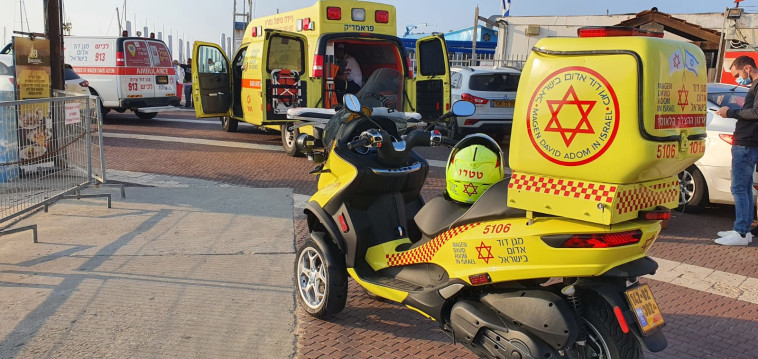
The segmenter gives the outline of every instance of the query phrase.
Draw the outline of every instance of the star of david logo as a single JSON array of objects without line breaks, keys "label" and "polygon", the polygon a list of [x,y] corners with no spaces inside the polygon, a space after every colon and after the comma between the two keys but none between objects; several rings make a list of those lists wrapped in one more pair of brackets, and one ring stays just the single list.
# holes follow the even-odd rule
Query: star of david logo
[{"label": "star of david logo", "polygon": [[678,91],[678,102],[677,104],[681,106],[683,112],[688,103],[688,95],[689,91],[688,90],[687,91],[685,86],[683,83],[682,89]]},{"label": "star of david logo", "polygon": [[469,197],[475,194],[478,194],[477,190],[478,188],[479,187],[473,184],[474,183],[470,183],[465,185],[464,186],[463,192],[467,194],[468,194]]},{"label": "star of david logo", "polygon": [[[492,246],[486,246],[482,241],[480,245],[481,246],[475,248],[478,252],[478,259],[480,259],[484,260],[487,264],[490,259],[494,259],[494,257],[491,252],[491,250]],[[483,253],[483,250],[486,250],[486,257]]]},{"label": "star of david logo", "polygon": [[677,53],[674,55],[673,62],[674,68],[678,70],[679,69],[681,64],[681,60],[679,57],[679,53]]},{"label": "star of david logo", "polygon": [[[551,114],[551,118],[545,129],[546,132],[556,132],[560,133],[567,147],[571,145],[571,143],[577,134],[582,133],[593,134],[595,133],[589,121],[588,116],[597,101],[580,101],[573,87],[571,85],[562,100],[546,100]],[[558,116],[564,105],[576,105],[581,117],[575,128],[564,128],[559,119]]]}]

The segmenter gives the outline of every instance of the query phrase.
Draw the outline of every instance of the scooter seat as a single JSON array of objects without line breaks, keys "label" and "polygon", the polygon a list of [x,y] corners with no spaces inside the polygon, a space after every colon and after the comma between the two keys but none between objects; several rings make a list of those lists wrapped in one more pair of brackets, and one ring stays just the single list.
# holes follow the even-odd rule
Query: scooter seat
[{"label": "scooter seat", "polygon": [[449,228],[451,229],[463,225],[478,222],[502,218],[506,218],[525,217],[526,211],[520,209],[508,207],[508,187],[510,178],[505,179],[496,183],[486,190],[478,200],[472,205],[467,212],[457,219]]},{"label": "scooter seat", "polygon": [[435,197],[422,207],[414,219],[420,231],[428,238],[433,238],[452,228],[471,223],[493,219],[519,217],[525,216],[525,211],[506,206],[509,178],[496,183],[486,190],[473,205],[467,205],[448,200],[441,196]]},{"label": "scooter seat", "polygon": [[454,222],[470,209],[470,205],[460,203],[449,200],[442,196],[436,196],[424,205],[414,217],[414,219],[419,229],[425,236],[425,238],[433,238],[449,229],[450,224]]}]

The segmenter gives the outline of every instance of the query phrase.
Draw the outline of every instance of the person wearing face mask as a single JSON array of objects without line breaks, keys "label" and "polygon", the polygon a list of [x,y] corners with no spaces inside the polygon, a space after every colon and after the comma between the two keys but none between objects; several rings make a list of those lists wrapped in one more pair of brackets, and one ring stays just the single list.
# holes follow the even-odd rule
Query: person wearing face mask
[{"label": "person wearing face mask", "polygon": [[[754,212],[754,205],[752,195],[753,172],[758,161],[758,101],[756,101],[756,91],[758,91],[758,85],[753,85],[746,96],[742,109],[736,110],[722,107],[715,112],[719,116],[737,119],[733,138],[732,155],[732,167],[731,190],[734,197],[736,218],[732,230],[718,232],[719,238],[714,242],[721,245],[736,245],[745,246],[752,242],[752,235],[750,228]],[[737,83],[743,86],[747,86],[758,81],[758,69],[754,60],[748,56],[740,56],[735,59],[730,68],[731,73]]]}]

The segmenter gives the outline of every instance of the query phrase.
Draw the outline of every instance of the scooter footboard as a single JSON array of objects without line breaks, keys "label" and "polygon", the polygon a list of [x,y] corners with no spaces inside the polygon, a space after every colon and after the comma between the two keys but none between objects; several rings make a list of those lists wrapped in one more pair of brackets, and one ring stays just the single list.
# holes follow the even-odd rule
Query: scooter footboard
[{"label": "scooter footboard", "polygon": [[656,328],[644,334],[638,325],[638,320],[629,303],[624,297],[624,292],[639,287],[639,282],[627,287],[626,278],[612,277],[596,277],[594,278],[581,278],[574,283],[575,287],[596,293],[598,297],[608,303],[616,315],[616,323],[608,323],[612,325],[619,325],[624,333],[632,333],[646,348],[652,352],[658,352],[664,350],[667,345],[667,340],[661,328]]}]

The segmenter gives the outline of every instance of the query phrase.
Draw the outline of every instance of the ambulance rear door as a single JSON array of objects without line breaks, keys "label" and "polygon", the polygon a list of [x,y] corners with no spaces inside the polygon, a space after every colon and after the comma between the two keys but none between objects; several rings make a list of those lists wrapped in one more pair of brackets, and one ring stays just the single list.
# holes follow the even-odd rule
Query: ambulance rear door
[{"label": "ambulance rear door", "polygon": [[221,47],[216,44],[196,41],[193,45],[192,64],[192,94],[196,117],[201,118],[231,116],[232,90],[232,80],[230,74],[230,62]]},{"label": "ambulance rear door", "polygon": [[307,107],[307,92],[306,55],[308,47],[306,36],[295,33],[283,31],[266,29],[264,35],[263,57],[265,66],[263,70],[263,81],[264,91],[262,91],[264,109],[263,125],[287,122],[287,110],[296,107]]},{"label": "ambulance rear door", "polygon": [[153,71],[154,75],[152,77],[154,81],[154,97],[164,97],[177,96],[176,91],[176,87],[175,70],[171,62],[172,58],[170,53],[165,43],[158,40],[147,40],[153,62]]},{"label": "ambulance rear door", "polygon": [[123,73],[124,76],[119,76],[121,92],[121,98],[134,99],[151,98],[155,97],[155,90],[154,85],[155,81],[153,71],[150,50],[145,40],[137,38],[127,38],[122,43],[126,69]]},{"label": "ambulance rear door", "polygon": [[448,56],[444,38],[440,33],[416,40],[416,52],[417,72],[415,82],[415,111],[421,114],[424,120],[434,120],[450,109],[450,78]]}]

